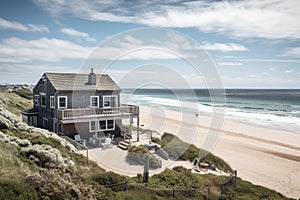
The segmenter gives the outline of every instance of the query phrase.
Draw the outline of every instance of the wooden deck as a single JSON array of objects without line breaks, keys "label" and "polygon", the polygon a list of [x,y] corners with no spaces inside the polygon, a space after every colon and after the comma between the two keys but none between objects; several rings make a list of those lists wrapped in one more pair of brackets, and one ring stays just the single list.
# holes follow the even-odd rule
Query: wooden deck
[{"label": "wooden deck", "polygon": [[139,107],[134,105],[121,105],[121,107],[111,108],[85,108],[65,109],[58,109],[57,112],[57,119],[62,120],[73,120],[85,118],[102,117],[127,117],[131,116],[135,117],[139,115]]}]

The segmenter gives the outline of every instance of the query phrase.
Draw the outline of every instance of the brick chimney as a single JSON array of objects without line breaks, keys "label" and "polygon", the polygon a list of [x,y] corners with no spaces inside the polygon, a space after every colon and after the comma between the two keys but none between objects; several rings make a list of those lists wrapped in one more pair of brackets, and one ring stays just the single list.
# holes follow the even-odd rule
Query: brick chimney
[{"label": "brick chimney", "polygon": [[91,85],[96,85],[96,75],[93,71],[93,68],[91,68],[91,71],[88,76],[88,84]]}]

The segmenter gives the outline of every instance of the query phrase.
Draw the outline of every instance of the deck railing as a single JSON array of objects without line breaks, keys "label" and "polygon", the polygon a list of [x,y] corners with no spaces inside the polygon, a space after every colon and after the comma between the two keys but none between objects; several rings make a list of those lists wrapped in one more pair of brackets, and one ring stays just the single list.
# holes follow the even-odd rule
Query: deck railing
[{"label": "deck railing", "polygon": [[67,120],[68,119],[75,119],[89,117],[95,117],[114,116],[134,115],[139,115],[139,108],[138,106],[130,105],[123,105],[122,103],[121,107],[109,108],[84,108],[64,109],[58,109],[57,112],[57,119]]}]

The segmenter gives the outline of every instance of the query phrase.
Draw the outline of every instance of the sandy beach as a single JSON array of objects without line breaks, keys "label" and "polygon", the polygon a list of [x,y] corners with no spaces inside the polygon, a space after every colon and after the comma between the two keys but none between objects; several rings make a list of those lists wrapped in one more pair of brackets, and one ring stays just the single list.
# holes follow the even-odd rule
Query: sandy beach
[{"label": "sandy beach", "polygon": [[[209,116],[195,116],[195,114],[189,114],[166,110],[159,108],[155,108],[140,106],[140,112],[141,117],[140,122],[144,128],[155,130],[162,134],[165,132],[173,133],[183,140],[194,144],[198,147],[207,149],[216,155],[222,158],[231,165],[232,168],[238,170],[238,176],[255,184],[261,185],[275,190],[289,197],[296,198],[300,198],[300,135],[285,131],[265,128],[233,121],[226,119],[226,114],[221,128],[215,124],[211,124],[213,118]],[[216,122],[222,122],[221,118]]]}]

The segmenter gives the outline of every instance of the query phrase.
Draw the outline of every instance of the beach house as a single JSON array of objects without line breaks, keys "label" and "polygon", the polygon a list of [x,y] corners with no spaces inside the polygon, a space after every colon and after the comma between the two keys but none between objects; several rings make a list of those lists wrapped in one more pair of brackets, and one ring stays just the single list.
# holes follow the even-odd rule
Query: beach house
[{"label": "beach house", "polygon": [[[23,121],[33,126],[47,129],[60,135],[68,136],[72,138],[79,134],[84,139],[97,138],[99,134],[120,136],[121,135],[132,136],[132,123],[136,120],[136,126],[139,127],[139,107],[134,105],[124,105],[120,103],[120,96],[121,88],[106,74],[95,74],[92,68],[90,74],[56,73],[44,73],[33,89],[33,108],[31,109],[22,111],[22,117]],[[130,124],[126,128],[122,126],[122,122],[125,118]]]}]

